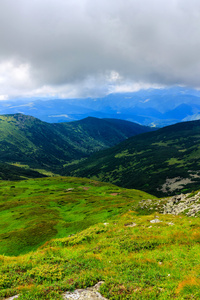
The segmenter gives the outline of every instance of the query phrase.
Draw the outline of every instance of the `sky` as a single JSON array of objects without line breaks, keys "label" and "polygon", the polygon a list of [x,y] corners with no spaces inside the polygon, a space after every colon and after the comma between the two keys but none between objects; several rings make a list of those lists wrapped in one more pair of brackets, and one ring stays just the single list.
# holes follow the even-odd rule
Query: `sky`
[{"label": "sky", "polygon": [[200,88],[200,0],[73,0],[0,0],[0,100],[4,100],[19,97],[58,97],[62,98],[85,97],[99,97],[115,92],[125,92],[134,91],[144,88],[159,88],[177,85],[198,89]]}]

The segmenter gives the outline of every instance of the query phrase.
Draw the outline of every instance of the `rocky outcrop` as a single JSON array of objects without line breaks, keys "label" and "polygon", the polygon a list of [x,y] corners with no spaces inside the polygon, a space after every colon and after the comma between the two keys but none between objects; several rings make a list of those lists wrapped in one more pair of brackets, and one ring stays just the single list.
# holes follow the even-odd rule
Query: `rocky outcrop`
[{"label": "rocky outcrop", "polygon": [[164,198],[155,200],[155,199],[140,200],[138,207],[141,209],[151,211],[156,211],[160,213],[167,214],[171,214],[178,215],[182,213],[186,214],[186,215],[191,217],[195,217],[200,214],[200,190],[199,192],[184,194],[176,195],[172,197]]},{"label": "rocky outcrop", "polygon": [[197,215],[200,211],[200,192],[198,192],[198,193],[191,196],[189,195],[191,194],[183,194],[174,196],[168,199],[166,203],[163,207],[163,213],[166,214],[172,214],[177,215],[181,213],[184,213],[189,216],[197,216]]}]

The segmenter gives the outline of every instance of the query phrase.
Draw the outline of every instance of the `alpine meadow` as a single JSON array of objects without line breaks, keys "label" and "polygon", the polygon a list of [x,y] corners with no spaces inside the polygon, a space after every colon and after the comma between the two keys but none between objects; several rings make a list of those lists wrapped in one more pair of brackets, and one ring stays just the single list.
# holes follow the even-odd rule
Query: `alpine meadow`
[{"label": "alpine meadow", "polygon": [[200,1],[192,0],[108,0],[33,0],[0,0],[0,232],[0,300],[200,300],[200,54]]}]

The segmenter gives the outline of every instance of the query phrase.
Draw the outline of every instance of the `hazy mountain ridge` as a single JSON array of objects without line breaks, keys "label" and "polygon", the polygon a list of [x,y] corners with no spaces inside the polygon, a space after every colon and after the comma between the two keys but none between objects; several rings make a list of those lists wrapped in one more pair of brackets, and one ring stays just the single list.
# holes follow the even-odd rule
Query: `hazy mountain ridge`
[{"label": "hazy mountain ridge", "polygon": [[63,122],[83,119],[89,116],[100,118],[114,118],[127,120],[145,125],[154,126],[164,126],[187,120],[194,120],[200,116],[200,93],[198,90],[188,89],[180,87],[173,87],[175,88],[141,90],[136,92],[110,94],[106,96],[99,98],[55,99],[22,99],[1,101],[0,106],[0,114],[8,114],[21,113],[34,116],[44,121],[53,123],[56,122]]}]

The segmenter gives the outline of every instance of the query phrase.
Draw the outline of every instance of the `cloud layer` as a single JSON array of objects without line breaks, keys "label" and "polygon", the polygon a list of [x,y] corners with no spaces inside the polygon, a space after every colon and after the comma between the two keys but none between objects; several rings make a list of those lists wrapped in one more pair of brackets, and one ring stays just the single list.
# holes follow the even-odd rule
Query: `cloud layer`
[{"label": "cloud layer", "polygon": [[65,97],[99,95],[118,90],[129,90],[152,85],[184,85],[200,89],[200,1],[196,0],[108,0],[34,0],[30,1],[24,0],[1,0],[0,7],[0,39],[1,43],[0,52],[0,98],[24,95],[57,95]]}]

